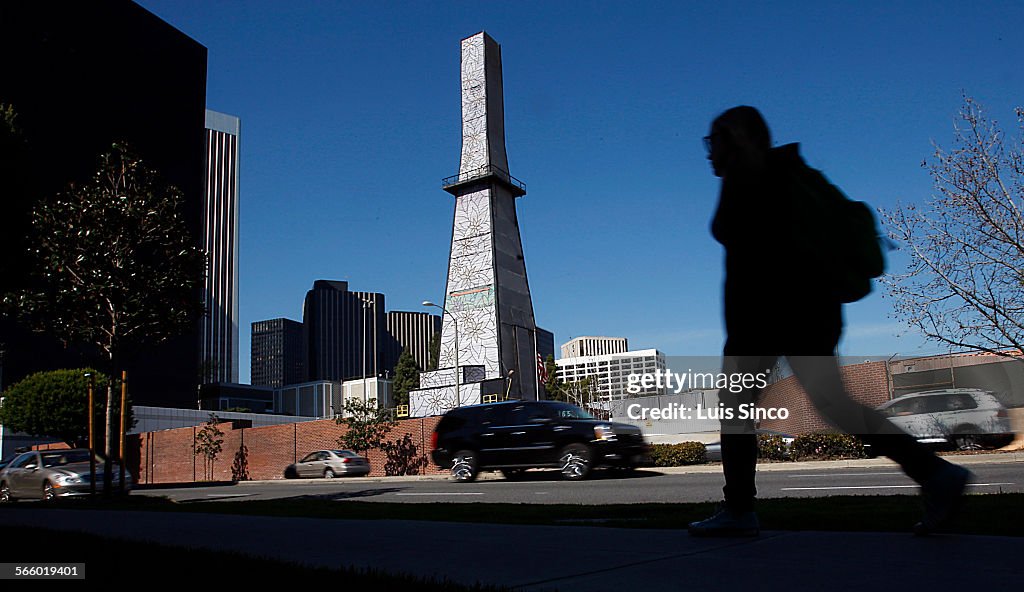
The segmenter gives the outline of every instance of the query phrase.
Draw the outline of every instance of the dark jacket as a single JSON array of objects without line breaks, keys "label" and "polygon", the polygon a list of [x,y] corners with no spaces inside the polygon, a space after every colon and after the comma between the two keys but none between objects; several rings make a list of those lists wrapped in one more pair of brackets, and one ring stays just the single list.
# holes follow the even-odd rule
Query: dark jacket
[{"label": "dark jacket", "polygon": [[712,222],[712,235],[725,247],[724,311],[729,353],[751,355],[817,354],[827,355],[834,347],[842,328],[841,304],[828,294],[820,279],[820,262],[809,257],[814,246],[808,244],[808,234],[800,225],[814,222],[798,216],[801,197],[790,180],[799,167],[806,167],[796,143],[770,150],[764,171],[724,177],[717,209]]}]

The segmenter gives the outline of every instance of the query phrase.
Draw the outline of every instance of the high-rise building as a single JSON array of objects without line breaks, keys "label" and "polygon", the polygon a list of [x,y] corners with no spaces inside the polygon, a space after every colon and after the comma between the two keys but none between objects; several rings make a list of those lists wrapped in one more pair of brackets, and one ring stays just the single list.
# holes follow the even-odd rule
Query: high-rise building
[{"label": "high-rise building", "polygon": [[205,250],[207,254],[207,268],[204,280],[204,314],[201,321],[200,368],[203,383],[238,383],[238,251],[239,187],[239,143],[240,121],[238,117],[206,110],[206,149],[203,232]]},{"label": "high-rise building", "polygon": [[536,336],[537,346],[537,354],[541,361],[546,361],[549,356],[555,357],[555,342],[553,333],[537,326]]},{"label": "high-rise building", "polygon": [[422,312],[391,311],[386,313],[387,337],[387,342],[384,354],[385,362],[384,366],[392,376],[400,355],[404,349],[408,349],[422,371],[428,369],[430,352],[430,344],[435,334],[439,333],[441,324],[441,316]]},{"label": "high-rise building", "polygon": [[625,398],[658,395],[665,395],[667,391],[663,383],[661,387],[635,384],[633,389],[640,389],[635,393],[631,393],[627,390],[630,385],[629,375],[634,374],[640,376],[666,371],[666,361],[663,353],[654,349],[556,359],[558,381],[575,384],[589,377],[595,400],[617,400]]},{"label": "high-rise building", "polygon": [[251,385],[256,386],[281,387],[305,381],[305,349],[302,323],[284,318],[275,318],[251,323]]},{"label": "high-rise building", "polygon": [[329,380],[345,380],[367,376],[371,377],[380,375],[385,370],[383,356],[378,355],[387,335],[385,316],[385,297],[379,293],[349,291],[346,281],[317,280],[306,296],[303,308],[303,325],[307,356],[306,381]]},{"label": "high-rise building", "polygon": [[590,356],[597,356],[622,353],[628,351],[628,343],[625,337],[607,337],[581,336],[573,339],[561,346],[561,358],[568,358]]},{"label": "high-rise building", "polygon": [[[23,140],[18,170],[23,183],[3,175],[0,204],[0,293],[18,289],[27,271],[23,254],[28,246],[29,215],[38,200],[58,194],[72,182],[85,182],[95,173],[99,155],[109,151],[114,142],[125,143],[183,195],[183,217],[197,247],[202,247],[204,140],[206,97],[206,48],[137,4],[126,0],[108,0],[101,2],[0,2],[0,54],[5,56],[0,78],[0,102],[14,108]],[[125,349],[118,369],[127,369],[131,396],[136,404],[188,407],[195,406],[200,343],[198,320],[193,330],[158,344]],[[80,355],[67,351],[54,336],[33,334],[9,318],[0,318],[0,343],[4,343],[3,378],[5,387],[34,371],[99,363],[93,349],[83,349]]]}]

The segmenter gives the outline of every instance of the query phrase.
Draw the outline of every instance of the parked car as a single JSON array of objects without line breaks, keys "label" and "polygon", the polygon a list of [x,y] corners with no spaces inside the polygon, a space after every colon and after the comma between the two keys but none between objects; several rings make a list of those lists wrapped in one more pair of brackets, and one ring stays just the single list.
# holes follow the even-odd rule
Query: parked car
[{"label": "parked car", "polygon": [[285,476],[289,478],[332,478],[343,475],[367,475],[371,470],[370,462],[366,458],[348,450],[321,450],[310,453],[301,460],[288,466],[285,471]]},{"label": "parked car", "polygon": [[631,425],[599,420],[580,408],[564,402],[548,401],[505,401],[457,408],[446,413],[433,432],[431,458],[437,466],[450,469],[453,479],[462,482],[474,481],[480,471],[498,469],[509,479],[517,478],[525,469],[546,467],[559,468],[564,479],[571,480],[585,479],[595,467],[606,466],[630,469],[649,462],[649,446],[643,439],[640,429]]},{"label": "parked car", "polygon": [[[708,461],[721,461],[721,441],[716,441],[705,445],[705,459]],[[755,429],[757,435],[761,435],[778,436],[782,438],[783,442],[787,449],[791,448],[796,436],[785,433],[766,429]]]},{"label": "parked car", "polygon": [[904,395],[876,408],[893,423],[918,439],[920,443],[952,447],[963,450],[980,448],[984,446],[1003,446],[1014,438],[1007,410],[990,391],[961,388],[923,391]]},{"label": "parked car", "polygon": [[[0,472],[0,501],[5,503],[27,498],[50,500],[60,497],[68,497],[90,494],[90,451],[86,449],[67,449],[63,450],[31,451],[26,452],[18,456]],[[97,455],[96,474],[97,490],[101,490],[104,478],[103,466],[105,460]],[[120,492],[120,469],[118,463],[112,463],[112,483],[115,490]],[[130,473],[125,472],[125,492],[130,491],[133,483]]]}]

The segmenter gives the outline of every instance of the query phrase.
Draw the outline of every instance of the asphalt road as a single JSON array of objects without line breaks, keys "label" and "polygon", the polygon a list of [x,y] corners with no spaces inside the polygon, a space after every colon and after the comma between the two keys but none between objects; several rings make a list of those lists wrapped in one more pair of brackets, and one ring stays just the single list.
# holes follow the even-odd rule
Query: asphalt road
[{"label": "asphalt road", "polygon": [[[510,482],[497,477],[483,479],[467,484],[436,480],[397,479],[381,481],[333,479],[243,483],[232,486],[198,487],[138,490],[132,494],[163,496],[179,501],[200,502],[255,500],[307,497],[347,500],[412,503],[458,502],[563,504],[666,503],[716,501],[721,499],[722,476],[720,470],[681,474],[660,472],[655,469],[645,469],[626,476],[606,471],[596,471],[592,478],[583,482],[563,482],[555,471],[530,471],[520,481]],[[758,471],[759,498],[800,497],[817,497],[833,495],[917,495],[917,485],[892,466],[855,468],[810,468],[806,470],[774,470]],[[1024,492],[1024,466],[1020,462],[969,464],[976,477],[968,490],[974,493]]]}]

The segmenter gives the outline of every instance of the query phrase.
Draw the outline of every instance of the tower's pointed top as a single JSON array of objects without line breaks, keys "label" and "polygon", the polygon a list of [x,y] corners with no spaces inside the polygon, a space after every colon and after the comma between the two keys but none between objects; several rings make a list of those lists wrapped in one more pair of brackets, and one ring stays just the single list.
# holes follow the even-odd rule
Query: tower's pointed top
[{"label": "tower's pointed top", "polygon": [[514,195],[525,194],[522,184],[510,177],[505,145],[501,52],[499,44],[484,31],[461,40],[461,86],[463,130],[461,158],[458,177],[445,179],[446,189],[465,182],[487,176],[495,176],[511,186]]}]

